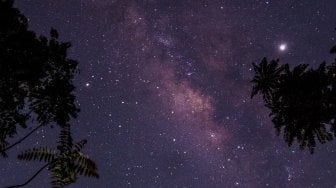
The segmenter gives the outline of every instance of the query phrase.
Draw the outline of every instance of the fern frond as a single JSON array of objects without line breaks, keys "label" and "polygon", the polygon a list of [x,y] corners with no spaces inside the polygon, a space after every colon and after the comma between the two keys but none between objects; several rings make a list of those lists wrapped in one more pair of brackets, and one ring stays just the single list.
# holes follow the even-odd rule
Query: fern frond
[{"label": "fern frond", "polygon": [[50,164],[50,170],[52,173],[52,179],[51,184],[53,188],[62,188],[67,185],[76,181],[77,178],[75,173],[74,172],[73,168],[71,168],[69,160],[63,157],[59,157],[51,166]]},{"label": "fern frond", "polygon": [[75,147],[74,151],[77,152],[81,151],[86,143],[88,142],[86,141],[88,140],[84,139],[74,145],[74,149]]},{"label": "fern frond", "polygon": [[23,160],[29,160],[27,161],[35,160],[47,162],[51,162],[56,157],[56,153],[54,150],[47,148],[34,148],[25,151],[18,155],[18,159]]},{"label": "fern frond", "polygon": [[61,153],[68,151],[70,151],[73,145],[73,141],[71,135],[70,129],[70,125],[68,124],[65,125],[61,127],[61,129],[58,144],[58,149],[59,149]]},{"label": "fern frond", "polygon": [[58,161],[57,160],[54,164],[50,165],[49,169],[52,173],[51,178],[51,182],[52,188],[63,188],[65,186],[63,182],[61,180],[61,174],[60,176],[61,167]]},{"label": "fern frond", "polygon": [[76,155],[76,159],[74,162],[74,164],[76,171],[78,174],[86,176],[91,177],[99,178],[99,176],[98,172],[97,167],[94,161],[89,158],[89,157],[82,154],[83,153],[78,153],[78,155]]},{"label": "fern frond", "polygon": [[65,186],[63,182],[60,180],[53,177],[52,176],[52,181],[51,182],[52,188],[63,188]]}]

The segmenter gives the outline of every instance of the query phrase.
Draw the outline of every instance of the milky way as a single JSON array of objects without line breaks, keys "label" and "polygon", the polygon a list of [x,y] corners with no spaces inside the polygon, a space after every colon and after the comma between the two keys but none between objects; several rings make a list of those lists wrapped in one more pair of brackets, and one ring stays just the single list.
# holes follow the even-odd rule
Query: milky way
[{"label": "milky way", "polygon": [[[58,0],[18,0],[15,4],[29,19],[30,29],[47,36],[50,28],[58,29],[61,39],[73,43],[70,56],[79,61],[80,73],[76,79],[78,106],[81,110],[79,118],[73,121],[74,138],[87,138],[89,142],[86,151],[97,163],[101,176],[99,180],[81,178],[72,187],[248,187],[332,187],[336,185],[334,175],[336,171],[334,142],[319,147],[314,155],[299,150],[296,146],[288,148],[281,137],[277,137],[261,98],[250,99],[250,80],[253,74],[251,63],[258,62],[265,56],[272,58],[280,58],[281,62],[293,65],[300,63],[309,63],[314,66],[325,60],[331,61],[333,57],[327,54],[329,49],[335,43],[334,22],[336,15],[334,8],[336,4],[333,0],[318,1],[312,0],[281,1],[251,0],[224,1],[196,0],[138,0]],[[29,163],[19,162],[13,159],[1,160],[1,185],[8,185],[26,180],[37,169]],[[55,144],[53,135],[56,130],[47,128],[37,134],[10,154],[12,159],[20,149],[34,145],[39,146]],[[39,187],[50,182],[46,171],[31,183],[31,187]]]}]

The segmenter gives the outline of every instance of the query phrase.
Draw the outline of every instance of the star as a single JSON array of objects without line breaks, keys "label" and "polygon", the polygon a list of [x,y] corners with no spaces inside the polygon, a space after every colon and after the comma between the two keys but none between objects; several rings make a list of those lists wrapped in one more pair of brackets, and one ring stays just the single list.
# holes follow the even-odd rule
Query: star
[{"label": "star", "polygon": [[[80,74],[75,77],[75,95],[81,111],[78,118],[73,118],[74,136],[88,135],[89,149],[93,160],[97,162],[99,172],[107,177],[94,182],[83,178],[72,186],[79,187],[128,187],[132,186],[141,187],[184,187],[317,187],[333,187],[336,183],[336,179],[331,176],[336,173],[335,162],[336,153],[331,145],[311,156],[282,144],[282,138],[275,136],[273,125],[266,108],[261,105],[261,101],[249,99],[252,85],[250,81],[254,73],[252,62],[258,63],[263,56],[274,59],[280,58],[280,63],[293,63],[306,62],[314,66],[325,58],[325,50],[335,43],[329,23],[335,16],[333,9],[336,5],[336,1],[321,2],[313,0],[297,1],[273,1],[269,0],[249,1],[214,1],[208,0],[178,1],[132,1],[84,0],[70,1],[64,0],[54,1],[34,0],[38,3],[26,1],[15,1],[15,6],[30,19],[29,27],[48,36],[48,27],[55,26],[64,42],[72,42],[71,57],[79,63]],[[18,150],[13,152],[8,159],[2,160],[0,173],[21,177],[32,175],[36,166],[24,166],[30,172],[17,171],[23,165],[16,163],[16,153],[26,149],[23,144]],[[53,135],[57,131],[49,130],[38,135],[40,140],[28,139],[26,145],[34,145],[39,142],[37,147],[54,144]],[[31,187],[47,186],[44,179],[39,176],[27,185]],[[15,181],[11,178],[0,178],[0,185],[9,186]]]},{"label": "star", "polygon": [[282,51],[282,52],[287,50],[287,44],[285,43],[283,43],[279,45],[279,50]]}]

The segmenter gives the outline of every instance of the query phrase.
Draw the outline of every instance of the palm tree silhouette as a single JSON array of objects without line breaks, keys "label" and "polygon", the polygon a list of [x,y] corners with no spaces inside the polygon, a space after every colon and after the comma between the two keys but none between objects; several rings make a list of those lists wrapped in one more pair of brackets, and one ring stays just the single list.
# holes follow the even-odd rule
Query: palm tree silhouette
[{"label": "palm tree silhouette", "polygon": [[259,93],[261,93],[265,102],[265,106],[271,110],[270,116],[279,136],[283,130],[283,136],[286,143],[291,147],[295,139],[299,144],[301,149],[308,148],[312,154],[316,146],[317,141],[322,144],[332,140],[335,133],[336,103],[336,86],[335,75],[336,71],[335,64],[326,67],[326,63],[322,63],[317,69],[308,69],[308,64],[302,64],[295,66],[291,71],[288,64],[278,65],[279,60],[273,60],[269,62],[264,57],[260,64],[253,64],[255,75],[252,81],[253,85],[251,96],[252,97]]},{"label": "palm tree silhouette", "polygon": [[266,101],[270,100],[271,95],[272,91],[276,88],[279,83],[280,75],[282,71],[287,67],[283,66],[280,66],[279,68],[278,64],[279,60],[273,60],[269,63],[266,58],[263,58],[260,64],[258,64],[252,63],[255,73],[255,75],[251,82],[254,84],[252,89],[251,98],[253,98],[256,94],[261,93],[262,93],[265,100]]}]

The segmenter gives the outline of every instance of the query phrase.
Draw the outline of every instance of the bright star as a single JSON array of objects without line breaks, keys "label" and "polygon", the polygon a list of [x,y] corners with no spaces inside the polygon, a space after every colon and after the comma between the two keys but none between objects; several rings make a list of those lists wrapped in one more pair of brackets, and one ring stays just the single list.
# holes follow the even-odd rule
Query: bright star
[{"label": "bright star", "polygon": [[285,51],[287,48],[287,44],[284,43],[279,45],[279,50],[281,51]]}]

